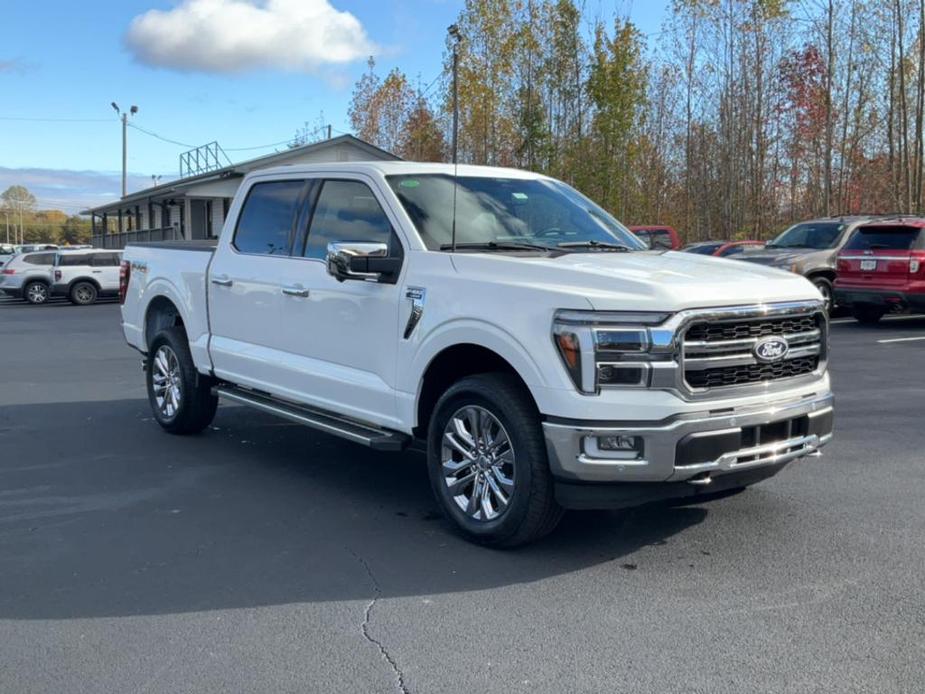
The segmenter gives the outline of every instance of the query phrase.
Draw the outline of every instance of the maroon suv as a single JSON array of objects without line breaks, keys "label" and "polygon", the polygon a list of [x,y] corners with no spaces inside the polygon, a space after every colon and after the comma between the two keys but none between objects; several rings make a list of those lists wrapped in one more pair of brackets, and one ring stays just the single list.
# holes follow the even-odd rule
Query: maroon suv
[{"label": "maroon suv", "polygon": [[850,307],[858,322],[875,323],[888,311],[907,310],[917,313],[925,313],[925,224],[925,218],[895,218],[865,224],[857,228],[837,257],[837,274],[834,288],[836,304]]}]

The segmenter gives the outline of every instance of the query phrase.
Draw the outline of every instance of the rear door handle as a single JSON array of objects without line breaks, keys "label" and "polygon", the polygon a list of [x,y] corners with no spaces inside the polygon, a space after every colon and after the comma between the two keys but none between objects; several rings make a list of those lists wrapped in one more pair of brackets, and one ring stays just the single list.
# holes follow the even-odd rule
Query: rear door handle
[{"label": "rear door handle", "polygon": [[296,284],[292,286],[283,286],[281,289],[282,293],[288,296],[303,297],[309,297],[309,290]]},{"label": "rear door handle", "polygon": [[211,279],[211,283],[221,286],[232,286],[233,280],[226,275],[221,275],[217,276],[213,276]]}]

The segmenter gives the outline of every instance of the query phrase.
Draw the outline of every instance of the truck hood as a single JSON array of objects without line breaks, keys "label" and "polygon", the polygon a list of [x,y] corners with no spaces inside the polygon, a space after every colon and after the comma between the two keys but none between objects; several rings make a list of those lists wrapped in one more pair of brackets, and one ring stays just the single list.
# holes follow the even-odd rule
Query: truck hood
[{"label": "truck hood", "polygon": [[596,310],[641,310],[676,311],[691,308],[736,305],[821,298],[817,289],[803,277],[789,272],[733,260],[680,252],[641,251],[629,253],[594,252],[588,253],[568,253],[558,257],[528,257],[494,253],[458,253],[453,255],[453,263],[459,273],[470,279],[484,279],[484,282],[536,287],[586,299]]}]

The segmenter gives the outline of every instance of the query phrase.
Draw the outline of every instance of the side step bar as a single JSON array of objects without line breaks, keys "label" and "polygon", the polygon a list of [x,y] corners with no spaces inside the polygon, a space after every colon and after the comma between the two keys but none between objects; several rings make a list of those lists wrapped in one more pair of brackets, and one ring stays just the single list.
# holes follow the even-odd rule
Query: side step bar
[{"label": "side step bar", "polygon": [[412,437],[402,433],[359,422],[320,410],[290,403],[246,389],[228,385],[214,387],[213,392],[219,397],[255,408],[342,438],[365,445],[375,450],[390,451],[401,451],[411,443]]}]

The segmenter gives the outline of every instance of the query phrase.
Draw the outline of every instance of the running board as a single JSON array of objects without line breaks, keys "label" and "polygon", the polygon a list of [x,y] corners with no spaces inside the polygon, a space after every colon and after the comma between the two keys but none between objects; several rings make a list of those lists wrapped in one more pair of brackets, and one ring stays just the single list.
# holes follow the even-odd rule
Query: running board
[{"label": "running board", "polygon": [[411,443],[411,437],[403,433],[389,430],[347,419],[334,414],[276,399],[270,396],[234,386],[223,385],[213,388],[213,392],[219,397],[255,408],[333,435],[383,451],[401,451]]}]

